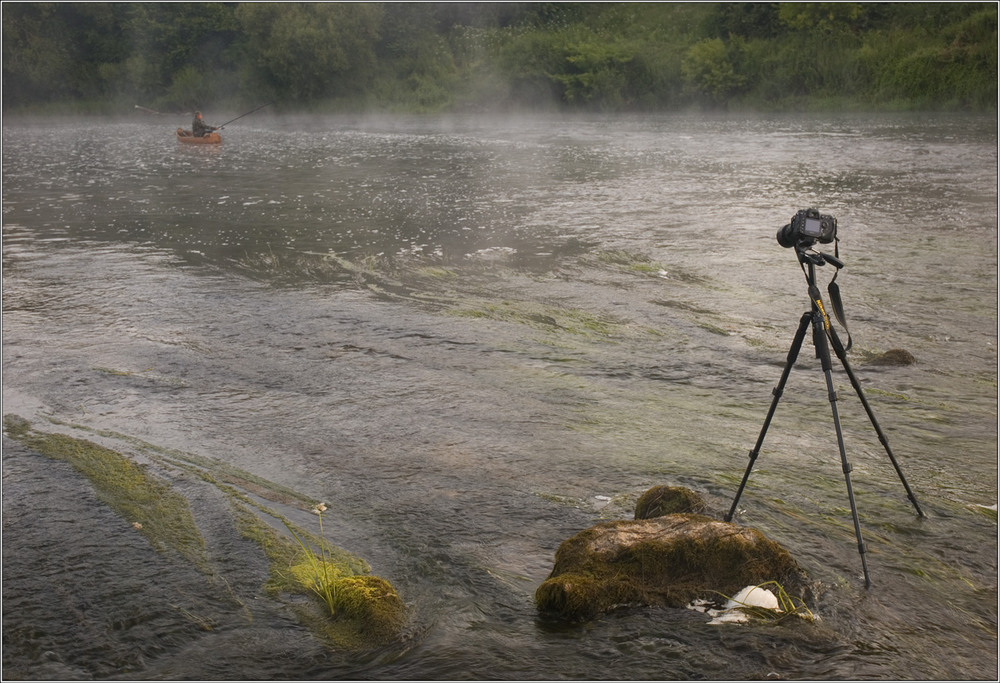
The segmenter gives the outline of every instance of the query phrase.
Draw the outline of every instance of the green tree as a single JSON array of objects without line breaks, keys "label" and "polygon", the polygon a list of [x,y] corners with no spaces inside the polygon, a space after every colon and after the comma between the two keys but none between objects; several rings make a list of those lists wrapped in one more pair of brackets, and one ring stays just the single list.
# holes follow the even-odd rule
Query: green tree
[{"label": "green tree", "polygon": [[376,4],[346,3],[243,3],[236,11],[246,39],[244,48],[246,73],[251,85],[276,97],[300,104],[327,98],[359,94],[370,85],[376,69],[376,49],[383,7]]},{"label": "green tree", "polygon": [[829,33],[856,30],[859,26],[860,20],[863,15],[863,7],[862,3],[846,2],[812,2],[808,3],[779,3],[778,16],[781,22],[793,30]]},{"label": "green tree", "polygon": [[189,109],[203,105],[210,94],[217,96],[230,93],[235,68],[228,49],[237,36],[238,25],[235,20],[233,8],[223,3],[183,3],[128,3],[122,38],[129,47],[129,56],[121,64],[117,75],[121,88],[141,99],[162,106],[171,106]]},{"label": "green tree", "polygon": [[634,93],[630,87],[635,80],[634,73],[637,68],[641,68],[636,61],[637,46],[624,40],[597,35],[589,31],[581,31],[567,40],[561,47],[559,69],[549,76],[561,86],[563,101],[570,104],[578,104],[615,109],[634,101]]},{"label": "green tree", "polygon": [[745,78],[736,72],[726,45],[719,37],[700,41],[691,47],[682,63],[682,69],[685,85],[689,91],[704,96],[713,104],[722,104],[744,84]]},{"label": "green tree", "polygon": [[121,10],[115,6],[99,3],[8,3],[3,8],[3,76],[5,107],[9,102],[48,101],[100,97],[106,93],[106,84],[101,68],[102,64],[118,62],[125,57],[126,51],[118,40]]},{"label": "green tree", "polygon": [[751,39],[773,39],[781,35],[784,30],[778,16],[780,3],[758,2],[721,2],[714,5],[712,13],[706,20],[706,33],[712,34],[706,37],[716,37],[724,39],[735,36]]}]

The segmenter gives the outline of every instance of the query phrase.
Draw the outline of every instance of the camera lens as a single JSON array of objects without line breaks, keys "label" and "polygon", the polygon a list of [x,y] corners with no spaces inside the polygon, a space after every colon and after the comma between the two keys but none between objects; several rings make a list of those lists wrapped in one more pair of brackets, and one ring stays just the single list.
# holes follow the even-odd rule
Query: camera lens
[{"label": "camera lens", "polygon": [[785,248],[790,248],[795,246],[797,242],[797,238],[796,231],[790,223],[779,229],[776,236],[779,245]]}]

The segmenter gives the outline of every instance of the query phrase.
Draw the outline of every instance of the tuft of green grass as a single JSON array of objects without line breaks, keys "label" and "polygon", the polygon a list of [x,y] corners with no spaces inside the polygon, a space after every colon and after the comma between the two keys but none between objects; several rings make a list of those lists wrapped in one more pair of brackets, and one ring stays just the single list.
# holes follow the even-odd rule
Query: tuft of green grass
[{"label": "tuft of green grass", "polygon": [[329,619],[321,624],[304,612],[303,618],[331,640],[345,647],[358,647],[388,640],[398,633],[405,620],[405,607],[391,583],[380,577],[344,571],[343,563],[336,560],[332,553],[328,553],[322,527],[322,514],[328,508],[320,502],[312,510],[320,518],[320,537],[317,543],[318,553],[308,541],[304,533],[298,532],[285,520],[285,526],[299,544],[298,562],[288,568],[293,580],[299,585],[319,598]]},{"label": "tuft of green grass", "polygon": [[[328,609],[331,616],[335,616],[337,612],[337,583],[342,577],[339,569],[327,555],[324,543],[319,544],[320,554],[318,558],[310,544],[297,534],[289,523],[285,521],[285,526],[301,547],[304,560],[291,568],[292,575],[304,586],[317,595]],[[322,514],[327,508],[322,502],[313,507],[313,512],[319,516],[320,538],[324,540],[322,525]]]}]

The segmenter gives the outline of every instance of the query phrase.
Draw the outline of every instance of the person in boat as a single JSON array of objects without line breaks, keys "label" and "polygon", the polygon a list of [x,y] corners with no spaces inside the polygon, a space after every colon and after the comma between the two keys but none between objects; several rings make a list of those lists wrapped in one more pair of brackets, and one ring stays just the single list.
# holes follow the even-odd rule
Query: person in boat
[{"label": "person in boat", "polygon": [[194,119],[192,123],[192,133],[194,137],[203,137],[208,133],[215,131],[218,128],[208,125],[203,119],[200,111],[196,111]]}]

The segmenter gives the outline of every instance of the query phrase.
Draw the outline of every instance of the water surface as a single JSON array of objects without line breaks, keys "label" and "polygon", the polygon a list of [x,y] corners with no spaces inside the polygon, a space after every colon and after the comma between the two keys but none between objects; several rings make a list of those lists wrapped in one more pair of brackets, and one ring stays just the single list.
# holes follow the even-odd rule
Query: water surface
[{"label": "water surface", "polygon": [[[788,117],[248,119],[226,130],[220,148],[177,145],[171,120],[4,122],[3,333],[4,409],[42,428],[96,440],[156,467],[152,454],[169,450],[218,460],[331,505],[327,532],[396,586],[411,612],[402,642],[358,655],[333,652],[282,606],[259,593],[267,563],[254,548],[231,536],[223,504],[167,469],[159,472],[187,494],[231,594],[168,554],[160,554],[109,511],[76,472],[4,438],[4,665],[14,678],[422,678],[427,679],[996,678],[997,550],[997,488],[997,170],[995,118],[932,115]],[[839,276],[854,346],[850,360],[926,517],[917,517],[846,376],[837,365],[838,402],[874,587],[864,587],[824,379],[809,343],[802,349],[736,518],[787,546],[814,582],[815,625],[716,626],[693,610],[624,609],[581,626],[558,626],[539,620],[532,599],[562,541],[602,519],[630,518],[636,497],[655,484],[685,485],[700,491],[719,515],[733,500],[808,296],[797,258],[774,237],[796,210],[811,206],[839,218]],[[897,347],[911,352],[916,365],[878,366],[877,355]],[[834,271],[827,265],[817,275],[824,289]]]}]

